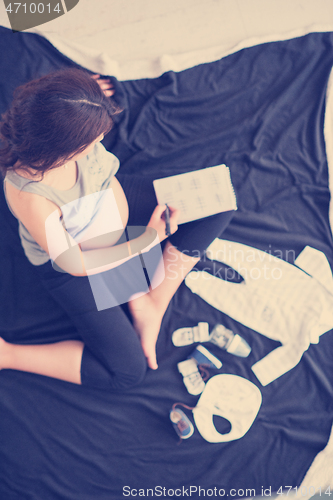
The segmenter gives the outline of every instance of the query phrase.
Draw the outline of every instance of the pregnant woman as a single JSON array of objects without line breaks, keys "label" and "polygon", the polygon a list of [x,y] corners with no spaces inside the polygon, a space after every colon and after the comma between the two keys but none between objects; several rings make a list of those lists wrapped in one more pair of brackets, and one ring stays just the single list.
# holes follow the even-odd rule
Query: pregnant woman
[{"label": "pregnant woman", "polygon": [[[157,205],[151,180],[142,177],[120,174],[118,159],[104,148],[100,141],[114,125],[113,116],[119,112],[112,99],[113,89],[109,83],[78,69],[64,69],[30,82],[17,89],[11,106],[3,116],[0,125],[0,167],[4,177],[4,187],[8,206],[19,222],[19,233],[25,254],[48,291],[69,315],[82,340],[71,340],[41,345],[25,345],[11,344],[0,338],[0,367],[31,372],[89,386],[118,390],[138,384],[144,378],[147,368],[157,369],[155,346],[164,314],[176,290],[208,246],[224,229],[232,217],[232,212],[226,212],[177,227],[178,211],[170,206],[170,235],[166,241],[165,205]],[[116,305],[98,310],[89,279],[102,276],[105,283],[113,283],[124,268],[123,276],[128,276],[135,261],[158,247],[161,242],[164,248],[161,260],[156,265],[156,277],[164,270],[164,278],[151,287],[149,293],[134,289],[127,302],[130,314],[126,314],[126,306]],[[142,225],[143,230],[134,235],[125,229]],[[100,230],[104,220],[109,230]]]}]

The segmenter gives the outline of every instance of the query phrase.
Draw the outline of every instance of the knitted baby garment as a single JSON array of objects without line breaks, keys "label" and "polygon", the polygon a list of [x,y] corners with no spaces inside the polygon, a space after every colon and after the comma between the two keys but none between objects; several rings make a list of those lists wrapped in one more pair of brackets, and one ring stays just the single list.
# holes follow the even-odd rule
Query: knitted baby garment
[{"label": "knitted baby garment", "polygon": [[293,265],[269,253],[238,243],[216,238],[207,250],[207,255],[210,259],[223,262],[237,271],[245,279],[240,284],[223,280],[204,271],[188,273],[185,282],[188,287],[211,305],[248,327],[274,340],[281,342],[282,346],[275,349],[262,359],[253,365],[252,369],[263,386],[267,385],[296,366],[311,343],[319,343],[319,336],[333,328],[333,281],[331,269],[325,255],[321,251],[306,246]]}]

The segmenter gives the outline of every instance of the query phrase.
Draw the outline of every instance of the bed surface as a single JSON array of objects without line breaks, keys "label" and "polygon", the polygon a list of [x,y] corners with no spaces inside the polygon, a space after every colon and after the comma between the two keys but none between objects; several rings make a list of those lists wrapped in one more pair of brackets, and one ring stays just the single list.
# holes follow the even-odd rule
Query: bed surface
[{"label": "bed surface", "polygon": [[[315,455],[326,446],[332,424],[333,404],[332,331],[322,336],[319,343],[310,347],[295,369],[263,388],[251,370],[252,365],[279,344],[232,320],[196,296],[183,284],[174,298],[164,318],[157,347],[159,370],[149,371],[143,385],[120,395],[83,388],[31,374],[3,370],[0,379],[0,410],[1,442],[0,497],[8,499],[123,499],[123,488],[185,487],[253,489],[260,495],[266,487],[276,491],[282,486],[299,486]],[[222,238],[250,245],[292,262],[307,244],[322,251],[333,266],[332,236],[328,217],[330,197],[327,160],[323,130],[327,87],[333,60],[333,34],[329,33],[312,33],[302,37],[245,48],[219,60],[177,72],[169,71],[153,79],[114,81],[117,101],[124,109],[114,130],[104,140],[105,146],[120,158],[122,172],[160,177],[223,163],[230,167],[239,208]],[[263,400],[260,411],[249,432],[241,440],[217,444],[206,443],[198,432],[180,445],[168,418],[169,409],[177,400],[193,407],[199,398],[188,395],[175,365],[191,352],[192,347],[174,348],[170,334],[179,327],[196,325],[198,321],[221,322],[248,341],[253,351],[245,361],[212,347],[212,352],[223,361],[220,372],[238,375],[251,381],[260,389]],[[19,244],[16,222],[1,195],[1,292],[0,333],[6,340],[21,343],[51,342],[78,336],[68,319],[44,293]],[[16,33],[14,39],[10,31],[0,27],[1,73],[1,112],[9,105],[13,89],[23,82],[57,68],[74,64],[44,39],[34,34]],[[196,267],[217,273],[217,265],[205,259]]]}]

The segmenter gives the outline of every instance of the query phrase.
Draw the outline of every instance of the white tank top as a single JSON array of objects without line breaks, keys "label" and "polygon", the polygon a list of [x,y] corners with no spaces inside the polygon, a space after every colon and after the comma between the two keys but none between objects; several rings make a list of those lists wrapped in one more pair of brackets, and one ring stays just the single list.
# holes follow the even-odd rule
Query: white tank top
[{"label": "white tank top", "polygon": [[[113,177],[119,168],[119,160],[111,153],[107,151],[101,143],[96,143],[91,153],[77,162],[78,173],[75,185],[70,190],[60,190],[37,181],[32,181],[21,176],[12,170],[7,171],[5,179],[8,183],[20,190],[41,195],[53,202],[61,208],[62,214],[68,233],[78,241],[83,234],[96,219],[103,206],[103,195],[109,187]],[[23,224],[19,220],[19,233],[25,253],[30,262],[35,265],[42,265],[50,259],[48,253],[44,251],[32,237]],[[87,196],[94,193],[100,193],[95,196]]]}]

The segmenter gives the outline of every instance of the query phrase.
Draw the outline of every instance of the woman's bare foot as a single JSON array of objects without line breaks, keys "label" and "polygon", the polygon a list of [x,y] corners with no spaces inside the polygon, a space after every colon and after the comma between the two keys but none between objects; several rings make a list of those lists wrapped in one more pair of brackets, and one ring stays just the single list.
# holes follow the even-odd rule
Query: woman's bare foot
[{"label": "woman's bare foot", "polygon": [[[199,258],[190,257],[185,255],[179,251],[168,241],[163,252],[163,258],[160,263],[164,270],[164,279],[157,284],[154,284],[154,278],[151,284],[151,291],[147,294],[135,298],[135,295],[129,302],[129,307],[133,320],[134,326],[140,339],[143,350],[148,362],[148,366],[153,369],[157,369],[156,352],[156,343],[164,314],[172,298],[180,285],[187,274],[199,260]],[[160,276],[158,269],[156,275]]]},{"label": "woman's bare foot", "polygon": [[129,302],[129,308],[132,316],[134,327],[140,339],[143,351],[147,359],[148,366],[152,369],[157,369],[158,367],[156,357],[156,344],[160,329],[164,313],[156,304],[148,293],[140,297],[131,299]]}]

